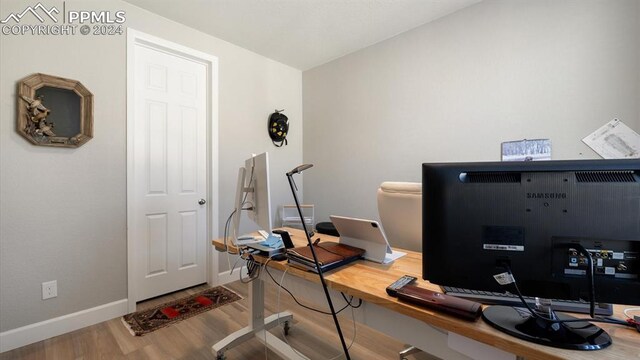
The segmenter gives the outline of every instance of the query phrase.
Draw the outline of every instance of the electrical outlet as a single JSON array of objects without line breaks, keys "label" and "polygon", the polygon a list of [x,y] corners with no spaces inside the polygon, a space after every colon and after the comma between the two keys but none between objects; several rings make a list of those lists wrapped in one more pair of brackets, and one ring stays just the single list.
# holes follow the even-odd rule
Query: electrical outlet
[{"label": "electrical outlet", "polygon": [[43,300],[51,298],[57,297],[57,280],[52,280],[54,281],[44,282],[42,284],[42,298]]}]

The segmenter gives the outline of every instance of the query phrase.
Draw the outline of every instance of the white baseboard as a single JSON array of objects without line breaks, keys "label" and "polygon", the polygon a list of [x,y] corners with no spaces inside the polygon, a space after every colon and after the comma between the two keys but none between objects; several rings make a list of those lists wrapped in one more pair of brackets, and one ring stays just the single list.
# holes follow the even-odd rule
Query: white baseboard
[{"label": "white baseboard", "polygon": [[245,275],[247,271],[246,266],[241,267],[243,268],[235,268],[232,274],[230,274],[230,270],[223,272],[219,273],[218,277],[219,285],[223,285],[232,282],[236,281],[240,279],[239,274],[241,272]]},{"label": "white baseboard", "polygon": [[124,315],[128,313],[127,308],[128,303],[127,299],[120,300],[52,319],[28,325],[0,333],[0,353],[4,352],[53,337],[88,326],[115,318]]}]

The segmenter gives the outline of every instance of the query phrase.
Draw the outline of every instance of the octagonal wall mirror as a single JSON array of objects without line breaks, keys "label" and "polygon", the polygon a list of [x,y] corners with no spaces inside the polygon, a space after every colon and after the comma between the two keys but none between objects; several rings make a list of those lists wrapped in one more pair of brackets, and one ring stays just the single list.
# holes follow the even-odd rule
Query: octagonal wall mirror
[{"label": "octagonal wall mirror", "polygon": [[39,73],[28,76],[18,82],[18,92],[17,131],[30,142],[37,145],[63,147],[78,147],[90,140],[93,136],[93,94],[78,81]]}]

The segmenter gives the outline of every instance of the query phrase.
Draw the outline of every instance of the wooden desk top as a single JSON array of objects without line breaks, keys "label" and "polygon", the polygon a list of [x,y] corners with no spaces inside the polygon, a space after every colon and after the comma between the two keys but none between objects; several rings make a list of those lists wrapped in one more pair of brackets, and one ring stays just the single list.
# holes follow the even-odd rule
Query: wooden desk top
[{"label": "wooden desk top", "polygon": [[[594,351],[581,351],[558,349],[524,341],[496,330],[480,319],[474,322],[469,322],[425,308],[402,302],[386,293],[386,287],[405,274],[419,278],[417,285],[436,291],[441,291],[438,286],[421,279],[422,253],[403,250],[407,255],[389,264],[385,265],[363,260],[355,262],[325,273],[325,280],[330,288],[406,315],[438,327],[529,359],[589,359],[636,360],[640,359],[640,334],[632,328],[603,323],[597,323],[613,338],[613,344],[604,350]],[[318,275],[289,266],[288,273],[316,283],[320,283]],[[302,230],[287,228],[295,245],[300,247],[308,243]],[[283,271],[288,265],[286,261],[270,261],[269,266]],[[622,312],[625,306],[614,305],[614,317],[624,319]],[[326,235],[315,235],[313,239],[319,238],[323,241],[337,241],[337,238]],[[219,251],[225,251],[222,240],[213,240],[214,247]]]}]

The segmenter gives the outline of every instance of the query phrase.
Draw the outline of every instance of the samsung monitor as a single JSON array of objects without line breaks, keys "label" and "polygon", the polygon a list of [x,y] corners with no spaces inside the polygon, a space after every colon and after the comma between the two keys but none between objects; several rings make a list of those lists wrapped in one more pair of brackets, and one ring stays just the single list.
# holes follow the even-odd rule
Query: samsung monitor
[{"label": "samsung monitor", "polygon": [[[640,160],[576,160],[572,161],[444,163],[427,163],[422,166],[423,192],[423,278],[437,284],[486,291],[506,291],[493,277],[509,269],[522,293],[531,296],[553,299],[590,299],[588,255],[593,259],[593,280],[596,301],[640,305]],[[493,326],[521,338],[553,346],[581,349],[598,349],[608,345],[606,341],[600,344],[588,343],[575,346],[556,339],[542,339],[521,334],[526,315],[512,309],[513,316],[504,314],[512,323],[503,328],[485,312],[482,317]],[[600,330],[594,330],[587,338]]]},{"label": "samsung monitor", "polygon": [[259,228],[269,234],[271,233],[272,229],[271,202],[270,198],[269,169],[268,152],[255,155],[245,161],[245,166],[239,169],[235,201],[235,209],[233,229],[236,241],[243,236],[239,236],[240,219],[243,211],[247,214],[248,218],[257,224]]}]

